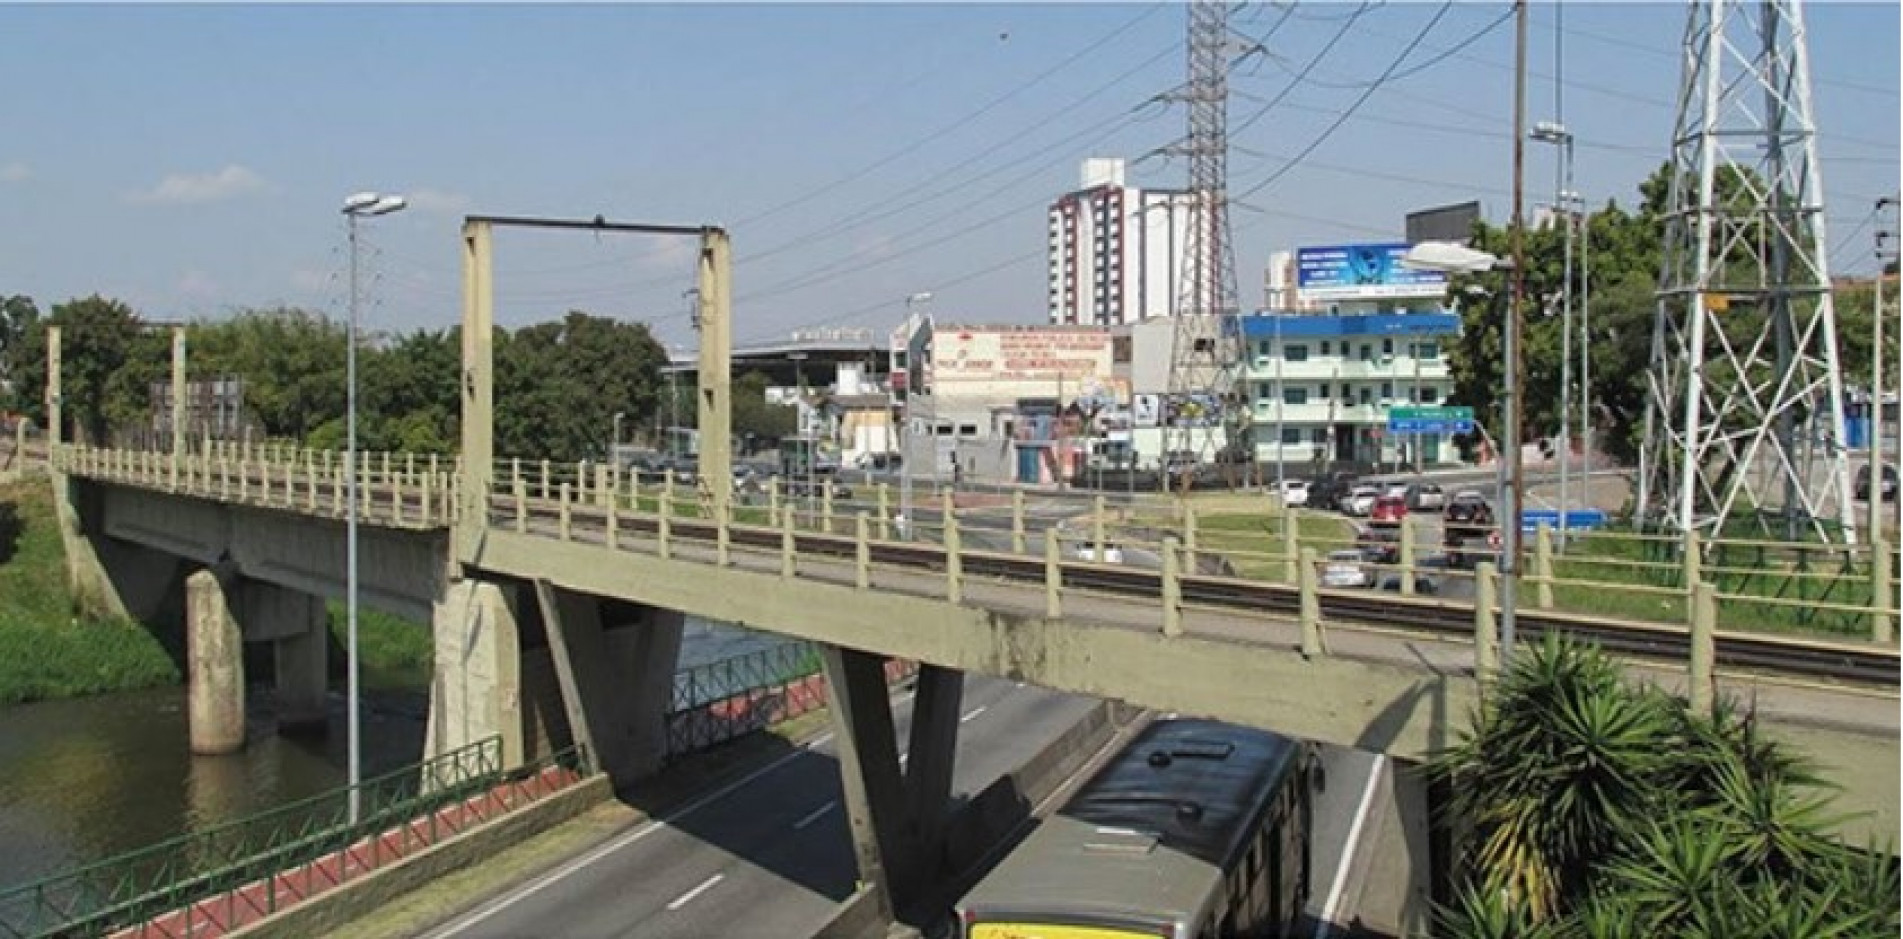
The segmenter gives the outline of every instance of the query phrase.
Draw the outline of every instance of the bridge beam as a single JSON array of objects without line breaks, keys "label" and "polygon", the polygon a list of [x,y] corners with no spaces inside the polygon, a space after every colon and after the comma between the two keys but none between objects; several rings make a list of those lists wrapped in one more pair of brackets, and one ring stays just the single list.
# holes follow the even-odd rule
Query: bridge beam
[{"label": "bridge beam", "polygon": [[881,912],[888,922],[905,897],[911,880],[904,861],[905,803],[883,657],[831,644],[821,646],[823,671],[827,680],[844,796],[862,883],[878,893]]},{"label": "bridge beam", "polygon": [[555,587],[546,580],[537,580],[535,587],[572,740],[584,746],[617,786],[652,775],[661,768],[667,752],[666,717],[679,655],[684,619],[682,614],[645,608],[630,622],[611,625],[602,598]]}]

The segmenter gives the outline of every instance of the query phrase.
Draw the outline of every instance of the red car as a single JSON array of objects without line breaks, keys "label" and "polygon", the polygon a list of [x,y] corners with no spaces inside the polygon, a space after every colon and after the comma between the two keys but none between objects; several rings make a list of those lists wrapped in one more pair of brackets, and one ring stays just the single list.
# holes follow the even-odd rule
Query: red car
[{"label": "red car", "polygon": [[1403,496],[1393,495],[1382,495],[1375,500],[1369,514],[1369,525],[1399,526],[1407,513],[1406,501]]}]

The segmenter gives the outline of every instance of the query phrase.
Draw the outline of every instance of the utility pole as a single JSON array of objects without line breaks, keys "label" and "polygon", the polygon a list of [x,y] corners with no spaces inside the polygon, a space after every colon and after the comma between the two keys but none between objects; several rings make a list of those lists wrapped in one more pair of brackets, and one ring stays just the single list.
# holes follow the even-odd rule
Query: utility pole
[{"label": "utility pole", "polygon": [[[1884,197],[1877,200],[1875,210],[1879,217],[1878,227],[1874,237],[1877,272],[1873,298],[1873,335],[1871,393],[1871,436],[1869,458],[1870,485],[1868,503],[1868,522],[1872,544],[1883,544],[1881,537],[1883,462],[1883,409],[1885,339],[1884,280],[1886,265],[1886,240],[1891,236],[1881,218],[1886,209],[1897,203],[1892,197]],[[1903,502],[1903,487],[1899,487],[1899,502]],[[1885,558],[1876,558],[1873,563],[1888,563]],[[1899,399],[1899,408],[1903,408],[1903,399]],[[1899,537],[1903,537],[1903,529],[1899,529]]]},{"label": "utility pole", "polygon": [[1525,264],[1523,195],[1524,179],[1526,45],[1528,16],[1526,0],[1516,0],[1516,65],[1515,70],[1512,162],[1513,166],[1510,291],[1508,321],[1505,336],[1506,395],[1503,403],[1505,448],[1508,464],[1502,491],[1501,554],[1499,590],[1501,643],[1500,656],[1503,666],[1514,653],[1523,489],[1523,465],[1520,442],[1521,376],[1520,337],[1523,314]]}]

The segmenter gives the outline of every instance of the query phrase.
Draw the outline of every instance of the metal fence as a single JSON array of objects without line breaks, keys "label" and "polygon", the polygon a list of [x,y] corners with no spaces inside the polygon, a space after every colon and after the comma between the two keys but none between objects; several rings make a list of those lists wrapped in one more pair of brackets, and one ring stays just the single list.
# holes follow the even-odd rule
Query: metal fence
[{"label": "metal fence", "polygon": [[[828,703],[818,650],[813,644],[801,642],[782,645],[684,670],[675,676],[671,706],[666,719],[668,760],[678,758],[826,707]],[[887,664],[887,681],[896,681],[916,671],[916,664],[892,659]]]},{"label": "metal fence", "polygon": [[542,796],[591,771],[587,754],[573,747],[518,768],[504,770],[500,737],[493,737],[359,784],[360,814],[354,825],[349,819],[350,786],[0,892],[0,938],[101,936],[129,931],[132,935],[187,936],[222,932],[263,917]]}]

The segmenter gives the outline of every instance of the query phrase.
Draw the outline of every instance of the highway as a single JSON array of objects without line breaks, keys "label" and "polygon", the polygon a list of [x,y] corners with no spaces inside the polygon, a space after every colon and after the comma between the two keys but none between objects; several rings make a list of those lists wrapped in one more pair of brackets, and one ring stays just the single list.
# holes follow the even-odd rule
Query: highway
[{"label": "highway", "polygon": [[[559,866],[465,912],[425,934],[432,939],[499,939],[503,937],[779,937],[811,935],[853,891],[857,875],[829,733],[661,820],[634,826]],[[954,798],[971,795],[1017,767],[1077,721],[1095,702],[998,679],[970,676],[967,685],[953,789]],[[1313,864],[1317,885],[1310,912],[1320,913],[1331,900],[1338,920],[1352,914],[1353,894],[1332,888],[1339,875],[1356,880],[1368,861],[1366,849],[1352,852],[1342,864],[1342,844],[1352,835],[1361,840],[1383,807],[1367,799],[1371,755],[1333,747],[1322,751],[1329,785],[1317,798]],[[902,747],[912,712],[910,691],[894,697]]]}]

